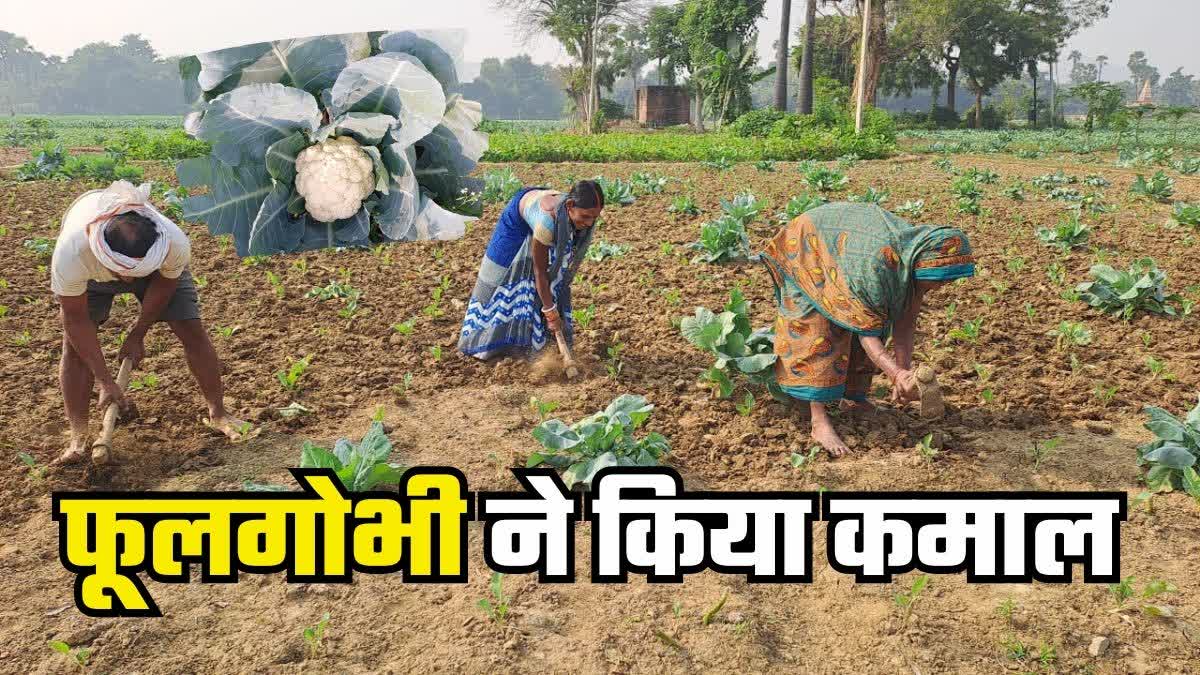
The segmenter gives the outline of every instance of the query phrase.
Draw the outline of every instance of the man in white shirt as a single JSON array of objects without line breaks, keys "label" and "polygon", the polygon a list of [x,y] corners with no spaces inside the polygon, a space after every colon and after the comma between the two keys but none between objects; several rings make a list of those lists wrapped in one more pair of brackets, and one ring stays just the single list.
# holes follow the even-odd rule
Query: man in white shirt
[{"label": "man in white shirt", "polygon": [[187,267],[190,260],[190,243],[184,232],[149,203],[149,183],[138,188],[121,180],[105,190],[95,190],[80,196],[66,212],[51,262],[51,287],[60,304],[64,335],[60,380],[71,431],[70,445],[59,459],[60,464],[83,460],[87,449],[88,407],[94,384],[99,382],[101,412],[114,402],[124,414],[130,409],[130,402],[118,387],[104,360],[96,328],[108,318],[115,295],[134,293],[141,304],[140,316],[127,332],[117,360],[131,359],[135,368],[144,356],[144,337],[154,322],[165,321],[180,340],[189,366],[209,407],[209,417],[204,423],[234,439],[240,436],[244,423],[229,416],[224,407],[220,363],[200,318],[197,291]]}]

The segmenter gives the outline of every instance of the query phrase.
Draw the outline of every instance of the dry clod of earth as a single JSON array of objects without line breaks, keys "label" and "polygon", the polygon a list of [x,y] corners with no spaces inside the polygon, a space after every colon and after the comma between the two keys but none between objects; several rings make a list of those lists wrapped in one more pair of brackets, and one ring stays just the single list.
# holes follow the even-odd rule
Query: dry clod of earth
[{"label": "dry clod of earth", "polygon": [[942,417],[946,412],[941,390],[936,379],[936,373],[931,367],[923,365],[916,370],[920,400],[921,416],[926,419],[937,419]]}]

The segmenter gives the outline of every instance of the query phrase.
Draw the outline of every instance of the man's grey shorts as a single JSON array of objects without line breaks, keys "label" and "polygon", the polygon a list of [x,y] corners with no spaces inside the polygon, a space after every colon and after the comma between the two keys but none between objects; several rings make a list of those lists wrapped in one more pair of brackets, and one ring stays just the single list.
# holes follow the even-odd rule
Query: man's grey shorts
[{"label": "man's grey shorts", "polygon": [[[89,281],[87,287],[87,300],[89,316],[96,325],[104,323],[109,317],[115,295],[133,293],[141,303],[151,280],[149,276],[128,282],[119,281],[105,282]],[[174,293],[158,320],[163,321],[181,321],[201,318],[197,291],[189,269],[185,268],[180,276]]]}]

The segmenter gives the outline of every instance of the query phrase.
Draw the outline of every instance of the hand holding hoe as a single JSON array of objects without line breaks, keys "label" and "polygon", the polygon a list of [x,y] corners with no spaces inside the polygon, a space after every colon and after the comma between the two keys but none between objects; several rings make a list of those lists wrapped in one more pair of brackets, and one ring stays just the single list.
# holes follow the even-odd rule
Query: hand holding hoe
[{"label": "hand holding hoe", "polygon": [[[93,444],[91,458],[93,464],[98,466],[107,464],[111,459],[112,438],[119,413],[119,406],[114,402],[109,405],[104,414],[103,425],[99,436]],[[121,391],[125,392],[131,376],[132,366],[132,361],[127,358],[122,361],[116,381],[117,386]]]},{"label": "hand holding hoe", "polygon": [[572,354],[561,331],[555,331],[555,335],[560,354],[562,355],[564,368],[568,379],[574,379],[578,374],[578,369]]}]

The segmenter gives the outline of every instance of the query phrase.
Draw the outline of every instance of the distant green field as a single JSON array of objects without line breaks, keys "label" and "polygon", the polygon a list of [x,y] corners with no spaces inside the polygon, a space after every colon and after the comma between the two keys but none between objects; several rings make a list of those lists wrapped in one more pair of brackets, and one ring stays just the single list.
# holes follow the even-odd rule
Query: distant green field
[{"label": "distant green field", "polygon": [[122,130],[140,129],[152,137],[166,134],[173,130],[182,129],[183,116],[154,116],[66,115],[56,116],[18,115],[0,117],[0,145],[28,145],[28,143],[14,142],[13,131],[27,128],[26,120],[39,119],[48,121],[48,131],[53,137],[42,139],[61,142],[65,148],[102,147],[119,136]]},{"label": "distant green field", "polygon": [[[0,117],[0,144],[7,145],[17,144],[8,141],[12,129],[26,127],[26,120],[39,119],[48,121],[48,130],[53,133],[53,138],[42,139],[60,141],[67,149],[83,147],[102,147],[117,137],[123,130],[140,129],[152,137],[183,128],[183,117],[166,115],[152,116],[126,115],[17,115]],[[554,120],[487,120],[483,127],[485,131],[530,134],[546,133],[560,131],[569,126],[569,122]]]},{"label": "distant green field", "polygon": [[[803,140],[740,138],[728,133],[695,134],[684,131],[645,132],[624,130],[589,136],[564,132],[569,123],[555,120],[486,120],[481,129],[491,134],[490,148],[483,161],[681,161],[688,162],[724,159],[731,161],[829,159],[852,153],[864,158],[886,155],[891,148],[858,147],[853,139],[838,139],[828,133],[817,133]],[[1200,115],[1191,115],[1178,124],[1152,117],[1119,133],[1103,129],[1089,135],[1077,127],[1048,130],[1013,129],[992,131],[958,130],[907,130],[899,132],[899,145],[908,151],[942,154],[975,153],[1008,153],[1032,159],[1061,152],[1085,156],[1119,150],[1123,164],[1173,166],[1184,174],[1195,174],[1200,166]],[[0,145],[35,147],[47,143],[61,143],[65,149],[120,147],[129,159],[176,159],[204,154],[208,147],[183,135],[183,116],[136,116],[82,115],[40,116],[20,115],[0,117]]]}]

